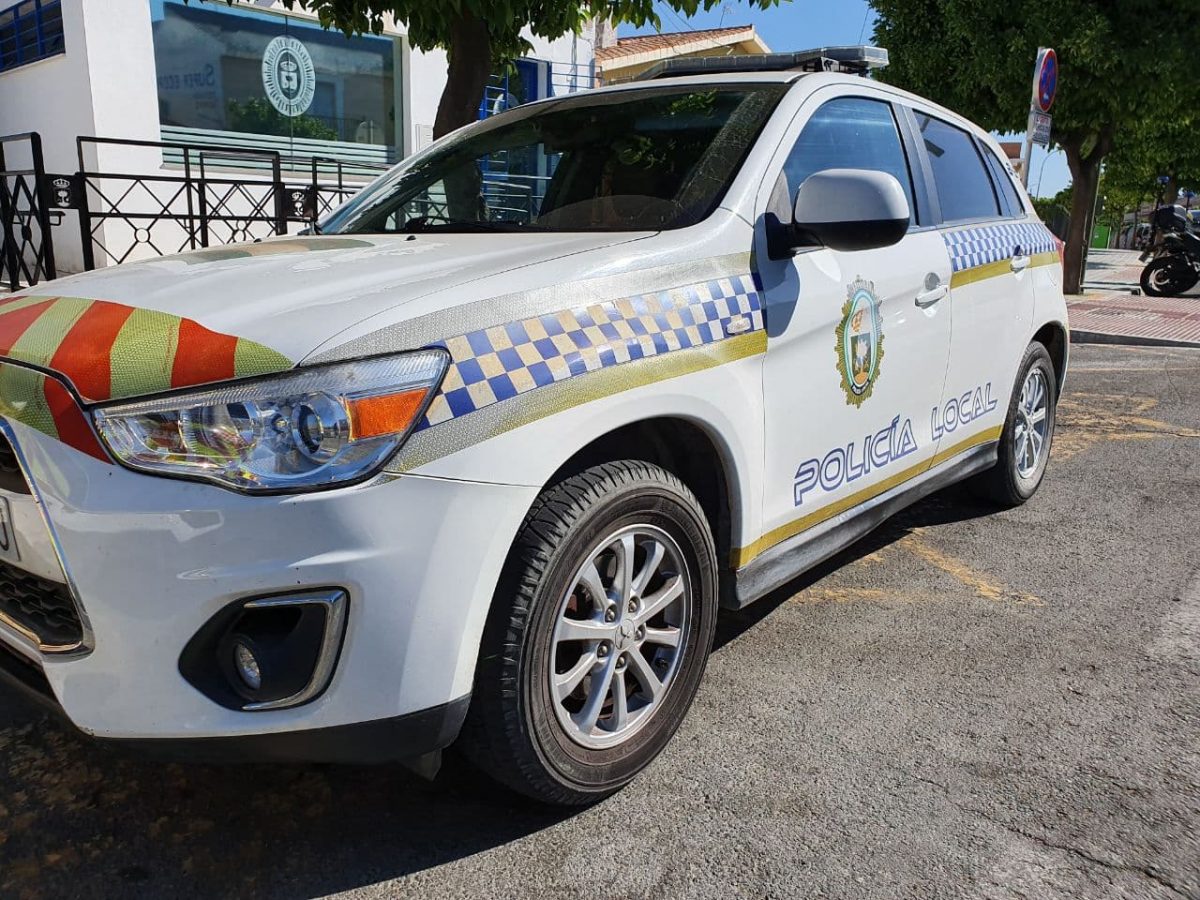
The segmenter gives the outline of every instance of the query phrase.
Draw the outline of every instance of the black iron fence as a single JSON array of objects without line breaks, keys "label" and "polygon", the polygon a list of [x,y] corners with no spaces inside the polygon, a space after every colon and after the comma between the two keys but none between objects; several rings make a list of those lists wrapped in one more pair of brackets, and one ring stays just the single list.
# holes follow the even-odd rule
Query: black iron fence
[{"label": "black iron fence", "polygon": [[387,169],[385,164],[351,163],[328,157],[288,157],[275,151],[170,142],[156,142],[94,137],[77,138],[78,171],[69,175],[45,172],[40,136],[33,133],[0,137],[0,286],[10,290],[56,277],[53,225],[70,226],[69,210],[76,215],[85,270],[151,255],[162,255],[284,234],[312,223],[360,190],[369,180]]},{"label": "black iron fence", "polygon": [[[387,166],[345,162],[325,157],[286,157],[275,151],[178,143],[82,137],[77,140],[79,165],[75,183],[85,266],[120,263],[147,252],[160,255],[284,234],[296,223],[308,225],[362,188],[366,180],[386,170]],[[141,165],[136,172],[116,172],[93,160],[102,160],[105,147],[162,157],[160,167]]]},{"label": "black iron fence", "polygon": [[0,287],[15,291],[22,285],[56,278],[56,270],[51,233],[51,218],[47,179],[45,175],[40,135],[34,133],[0,136]]}]

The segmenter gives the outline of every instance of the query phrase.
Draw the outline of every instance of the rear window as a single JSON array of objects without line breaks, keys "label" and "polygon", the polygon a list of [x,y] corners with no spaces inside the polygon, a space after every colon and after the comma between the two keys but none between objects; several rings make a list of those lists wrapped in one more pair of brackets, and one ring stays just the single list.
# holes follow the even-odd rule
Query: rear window
[{"label": "rear window", "polygon": [[989,150],[985,149],[984,156],[993,177],[994,182],[999,192],[1004,214],[1010,217],[1022,217],[1026,215],[1026,211],[1006,166]]},{"label": "rear window", "polygon": [[996,195],[982,159],[971,136],[966,131],[920,112],[916,112],[917,119],[931,166],[943,218],[946,222],[999,217],[1000,211]]}]

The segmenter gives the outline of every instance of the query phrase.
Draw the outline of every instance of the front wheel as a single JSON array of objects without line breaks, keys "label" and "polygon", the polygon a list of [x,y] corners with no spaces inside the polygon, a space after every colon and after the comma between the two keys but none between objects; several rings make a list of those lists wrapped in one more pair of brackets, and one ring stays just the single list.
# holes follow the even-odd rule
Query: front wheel
[{"label": "front wheel", "polygon": [[1185,261],[1175,256],[1162,256],[1152,262],[1144,268],[1140,279],[1142,290],[1146,295],[1156,297],[1170,297],[1177,296],[1191,289],[1200,281],[1200,275]]},{"label": "front wheel", "polygon": [[1002,432],[995,466],[975,476],[969,483],[975,492],[1003,507],[1014,507],[1024,503],[1033,496],[1042,481],[1049,458],[1056,420],[1057,379],[1050,356],[1044,345],[1035,341],[1027,348],[1022,361]]},{"label": "front wheel", "polygon": [[626,785],[659,754],[679,726],[696,693],[712,642],[716,618],[717,564],[711,531],[697,499],[674,475],[643,461],[621,461],[596,466],[544,490],[525,519],[500,582],[484,634],[471,703],[460,744],[467,758],[491,776],[526,796],[557,805],[579,805],[599,800]]}]

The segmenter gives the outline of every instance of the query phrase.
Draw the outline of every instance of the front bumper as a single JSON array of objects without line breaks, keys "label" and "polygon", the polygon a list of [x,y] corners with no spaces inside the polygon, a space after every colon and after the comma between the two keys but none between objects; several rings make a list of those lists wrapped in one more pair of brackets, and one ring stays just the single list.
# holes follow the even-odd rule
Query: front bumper
[{"label": "front bumper", "polygon": [[[503,560],[537,489],[407,475],[338,490],[291,496],[249,497],[208,485],[142,475],[93,458],[18,422],[9,423],[53,531],[57,550],[88,627],[84,646],[74,654],[33,656],[55,700],[72,723],[85,732],[107,739],[164,741],[251,738],[241,745],[273,755],[263,737],[305,731],[309,738],[282,742],[320,754],[288,758],[338,758],[331,750],[346,737],[341,727],[369,723],[373,733],[388,734],[389,722],[421,712],[420,739],[403,743],[425,753],[429,740],[453,740],[470,691],[480,636]],[[350,597],[345,636],[329,688],[309,704],[289,709],[249,712],[222,707],[188,683],[179,672],[180,655],[190,638],[223,607],[248,597],[329,587],[341,587]],[[0,627],[0,640],[16,648],[13,636]]]}]

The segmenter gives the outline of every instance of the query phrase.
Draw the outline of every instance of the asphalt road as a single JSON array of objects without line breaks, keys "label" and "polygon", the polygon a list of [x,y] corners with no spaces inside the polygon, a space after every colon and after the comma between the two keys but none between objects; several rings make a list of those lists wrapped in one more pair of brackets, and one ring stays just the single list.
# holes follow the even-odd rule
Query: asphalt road
[{"label": "asphalt road", "polygon": [[666,754],[631,789],[591,809],[567,815],[530,808],[453,767],[431,786],[395,768],[195,768],[146,762],[97,749],[16,700],[0,697],[0,894],[7,896],[306,896],[348,891],[364,897],[508,897],[1147,898],[1200,896],[1200,351],[1076,346],[1051,467],[1039,496],[1021,510],[993,514],[955,491],[928,499],[819,572],[740,616],[727,616],[696,707]]}]

